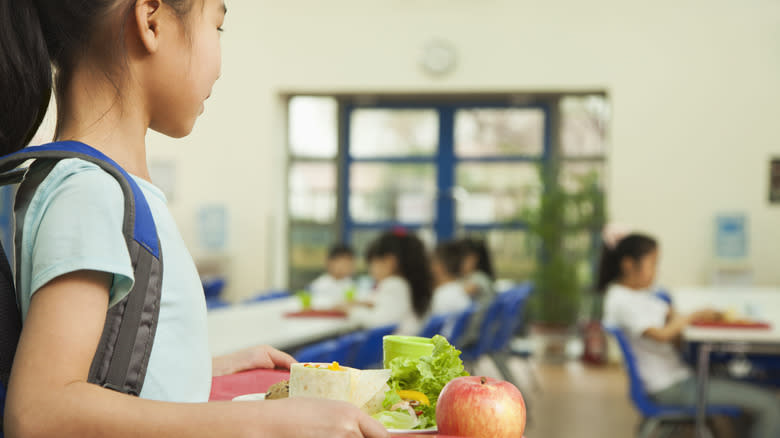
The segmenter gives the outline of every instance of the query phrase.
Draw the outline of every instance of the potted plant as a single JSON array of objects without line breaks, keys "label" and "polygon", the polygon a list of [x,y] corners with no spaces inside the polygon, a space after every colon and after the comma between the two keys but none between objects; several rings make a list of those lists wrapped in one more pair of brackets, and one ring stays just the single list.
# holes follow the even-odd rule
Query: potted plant
[{"label": "potted plant", "polygon": [[582,313],[584,299],[592,303],[592,295],[585,295],[591,288],[600,232],[605,220],[604,196],[595,172],[575,177],[565,183],[561,181],[559,163],[553,160],[539,167],[540,176],[543,183],[537,207],[525,209],[521,217],[528,227],[529,247],[538,254],[538,262],[532,276],[534,291],[529,302],[529,316],[532,334],[536,339],[542,357],[548,361],[560,361],[565,359],[565,348]]}]

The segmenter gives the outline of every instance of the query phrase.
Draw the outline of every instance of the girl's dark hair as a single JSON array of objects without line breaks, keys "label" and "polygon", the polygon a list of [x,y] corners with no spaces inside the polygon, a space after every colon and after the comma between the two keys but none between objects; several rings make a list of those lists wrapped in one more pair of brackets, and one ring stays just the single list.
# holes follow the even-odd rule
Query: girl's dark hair
[{"label": "girl's dark hair", "polygon": [[461,242],[453,241],[449,241],[438,244],[434,251],[434,256],[442,265],[447,272],[452,276],[456,278],[460,278],[461,268],[465,247]]},{"label": "girl's dark hair", "polygon": [[656,240],[649,236],[641,234],[631,234],[618,242],[613,250],[605,244],[602,252],[597,285],[597,291],[601,292],[605,292],[611,283],[621,278],[623,274],[622,269],[622,260],[627,257],[638,263],[645,256],[651,253],[657,249],[658,245]]},{"label": "girl's dark hair", "polygon": [[481,271],[487,275],[491,280],[495,281],[495,274],[493,268],[489,250],[484,240],[471,238],[464,238],[461,242],[465,254],[471,253],[476,255],[478,260],[477,265],[477,270]]},{"label": "girl's dark hair", "polygon": [[425,248],[421,240],[415,235],[404,232],[393,231],[383,233],[368,246],[366,253],[366,260],[370,263],[373,259],[390,255],[394,255],[398,262],[399,274],[410,284],[412,304],[415,314],[419,317],[423,317],[428,310],[432,297],[432,276]]},{"label": "girl's dark hair", "polygon": [[[41,124],[50,100],[53,89],[60,93],[67,89],[76,61],[84,56],[94,44],[99,33],[110,30],[107,19],[116,10],[122,10],[125,18],[132,13],[135,2],[131,0],[0,0],[0,97],[0,156],[19,150],[28,144]],[[193,0],[162,0],[182,18],[190,11]],[[124,19],[113,46],[107,45],[112,52],[104,54],[116,56],[116,52],[124,53]],[[111,72],[104,67],[104,73],[110,78]],[[53,82],[53,66],[56,72],[56,78]]]}]

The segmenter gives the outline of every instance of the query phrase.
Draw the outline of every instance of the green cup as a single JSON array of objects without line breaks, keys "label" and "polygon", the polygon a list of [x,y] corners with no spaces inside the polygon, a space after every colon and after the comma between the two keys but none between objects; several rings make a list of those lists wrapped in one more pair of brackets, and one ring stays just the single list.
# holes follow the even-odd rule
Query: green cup
[{"label": "green cup", "polygon": [[303,310],[309,310],[311,307],[312,301],[312,297],[310,292],[303,290],[299,291],[294,294],[299,298]]},{"label": "green cup", "polygon": [[383,337],[383,354],[384,352],[383,363],[385,368],[389,368],[390,361],[397,357],[407,357],[415,359],[421,357],[431,355],[433,351],[434,347],[432,340],[428,338],[412,336],[407,336],[389,335]]}]

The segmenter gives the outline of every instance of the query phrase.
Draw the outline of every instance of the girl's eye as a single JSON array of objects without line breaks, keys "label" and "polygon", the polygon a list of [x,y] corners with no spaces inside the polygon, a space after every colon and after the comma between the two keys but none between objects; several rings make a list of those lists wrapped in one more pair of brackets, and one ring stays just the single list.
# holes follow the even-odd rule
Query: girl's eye
[{"label": "girl's eye", "polygon": [[220,32],[224,32],[224,30],[221,26],[216,29]]}]

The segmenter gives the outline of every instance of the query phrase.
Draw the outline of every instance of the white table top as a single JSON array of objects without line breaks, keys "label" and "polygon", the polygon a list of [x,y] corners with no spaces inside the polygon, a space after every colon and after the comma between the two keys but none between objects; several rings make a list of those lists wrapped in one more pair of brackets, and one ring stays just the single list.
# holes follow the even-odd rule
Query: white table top
[{"label": "white table top", "polygon": [[739,343],[770,344],[780,344],[780,329],[774,325],[769,329],[722,328],[700,327],[692,326],[685,329],[683,333],[683,338],[689,342]]},{"label": "white table top", "polygon": [[295,297],[264,302],[239,305],[212,310],[208,313],[209,336],[209,346],[212,355],[220,355],[256,345],[267,344],[280,349],[290,348],[319,340],[331,336],[358,329],[360,324],[352,319],[330,318],[310,318],[306,317],[286,318],[283,314],[300,310],[300,302]]}]

